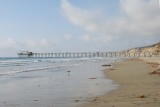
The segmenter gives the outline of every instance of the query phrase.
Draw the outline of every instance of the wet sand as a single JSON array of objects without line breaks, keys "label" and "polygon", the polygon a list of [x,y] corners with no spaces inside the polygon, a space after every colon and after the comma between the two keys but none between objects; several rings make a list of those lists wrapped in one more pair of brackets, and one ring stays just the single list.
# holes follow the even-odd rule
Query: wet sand
[{"label": "wet sand", "polygon": [[74,107],[80,104],[82,104],[86,103],[85,97],[86,98],[102,95],[107,91],[109,91],[116,88],[116,85],[112,84],[112,81],[105,78],[102,71],[100,71],[103,67],[101,66],[102,64],[111,63],[112,59],[110,61],[108,60],[99,60],[95,59],[93,60],[76,60],[74,61],[57,63],[57,67],[52,69],[40,70],[29,72],[25,72],[8,75],[2,76],[0,76],[0,107]]},{"label": "wet sand", "polygon": [[156,69],[158,73],[159,71],[159,59],[157,58],[153,58],[155,59],[132,59],[118,63],[113,64],[114,67],[111,68],[104,71],[104,75],[105,74],[107,78],[109,78],[115,81],[115,83],[119,84],[120,86],[118,89],[106,94],[107,95],[99,96],[92,98],[92,99],[90,103],[82,106],[83,107],[160,107],[160,75],[158,74],[151,74],[152,71],[153,73]]}]

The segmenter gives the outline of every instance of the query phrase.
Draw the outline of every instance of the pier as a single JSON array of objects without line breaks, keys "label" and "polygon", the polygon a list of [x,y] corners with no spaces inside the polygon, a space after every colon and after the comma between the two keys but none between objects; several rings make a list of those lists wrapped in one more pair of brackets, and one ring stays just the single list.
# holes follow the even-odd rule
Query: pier
[{"label": "pier", "polygon": [[137,52],[137,53],[121,52],[66,52],[62,53],[64,52],[54,53],[37,53],[25,51],[22,51],[18,53],[18,56],[21,58],[86,58],[101,57],[109,57],[113,58],[116,57],[114,58],[119,57],[154,57],[159,56],[159,54],[151,53],[147,52],[149,53],[143,53]]}]

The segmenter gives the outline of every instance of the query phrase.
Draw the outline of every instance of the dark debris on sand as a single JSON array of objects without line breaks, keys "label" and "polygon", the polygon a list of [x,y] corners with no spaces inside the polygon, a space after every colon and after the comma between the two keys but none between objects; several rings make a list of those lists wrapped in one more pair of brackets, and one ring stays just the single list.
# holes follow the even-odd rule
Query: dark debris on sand
[{"label": "dark debris on sand", "polygon": [[101,65],[104,66],[112,66],[109,64],[103,64],[105,65]]}]

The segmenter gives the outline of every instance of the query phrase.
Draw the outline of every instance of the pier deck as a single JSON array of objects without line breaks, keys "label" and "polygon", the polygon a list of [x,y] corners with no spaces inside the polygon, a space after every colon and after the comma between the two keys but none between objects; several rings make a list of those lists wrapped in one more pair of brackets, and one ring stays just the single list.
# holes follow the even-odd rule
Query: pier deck
[{"label": "pier deck", "polygon": [[159,54],[151,53],[143,53],[137,52],[137,53],[121,52],[68,52],[62,53],[64,52],[54,53],[36,53],[25,51],[21,51],[23,52],[19,52],[18,55],[19,57],[24,58],[83,58],[87,57],[85,58],[96,57],[153,57],[160,56]]}]

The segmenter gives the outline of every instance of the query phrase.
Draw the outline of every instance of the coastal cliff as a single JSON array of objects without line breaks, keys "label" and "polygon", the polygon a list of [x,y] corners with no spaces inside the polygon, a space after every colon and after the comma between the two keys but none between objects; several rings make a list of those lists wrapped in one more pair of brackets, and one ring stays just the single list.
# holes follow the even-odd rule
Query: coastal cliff
[{"label": "coastal cliff", "polygon": [[129,50],[128,51],[128,52],[133,53],[140,52],[145,53],[149,53],[147,52],[152,53],[154,53],[156,55],[160,54],[160,42],[149,46],[147,46],[143,47],[133,48]]}]

